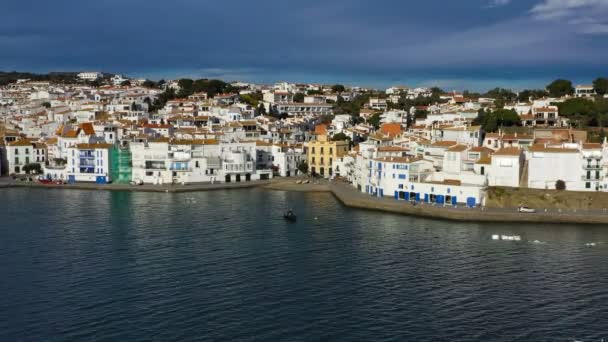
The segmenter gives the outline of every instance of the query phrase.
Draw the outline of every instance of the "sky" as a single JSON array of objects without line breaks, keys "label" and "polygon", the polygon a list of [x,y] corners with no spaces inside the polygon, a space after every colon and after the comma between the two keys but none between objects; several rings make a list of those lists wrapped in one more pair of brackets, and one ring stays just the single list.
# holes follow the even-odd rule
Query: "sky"
[{"label": "sky", "polygon": [[544,87],[552,79],[567,78],[586,85],[599,76],[608,76],[608,0],[227,0],[221,1],[195,0],[3,0],[0,9],[0,71],[103,71],[153,79],[186,77],[199,78],[203,77],[268,83],[279,81],[334,83],[380,87],[395,85],[418,86],[439,86],[445,89],[482,90],[498,86],[516,89]]}]

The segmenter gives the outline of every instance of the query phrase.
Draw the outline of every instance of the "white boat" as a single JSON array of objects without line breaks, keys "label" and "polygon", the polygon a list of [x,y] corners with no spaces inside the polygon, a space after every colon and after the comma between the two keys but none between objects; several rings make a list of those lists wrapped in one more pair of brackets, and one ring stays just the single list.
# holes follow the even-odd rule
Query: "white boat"
[{"label": "white boat", "polygon": [[501,240],[510,241],[521,241],[521,237],[517,235],[501,235]]}]

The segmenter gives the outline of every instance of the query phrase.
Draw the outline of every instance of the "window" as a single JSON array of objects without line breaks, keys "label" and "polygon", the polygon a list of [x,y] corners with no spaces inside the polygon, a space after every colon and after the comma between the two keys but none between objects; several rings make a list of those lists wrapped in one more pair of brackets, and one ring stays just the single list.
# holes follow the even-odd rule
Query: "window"
[{"label": "window", "polygon": [[333,154],[333,149],[334,148],[330,147],[330,154]]},{"label": "window", "polygon": [[407,179],[407,175],[405,174],[400,174],[399,177],[399,179]]},{"label": "window", "polygon": [[19,149],[15,149],[15,155],[19,155]]},{"label": "window", "polygon": [[25,154],[29,154],[29,148],[26,148],[25,150]]},{"label": "window", "polygon": [[314,155],[315,151],[315,147],[312,147],[312,152]]},{"label": "window", "polygon": [[322,154],[324,154],[324,147],[321,147],[320,152]]},{"label": "window", "polygon": [[590,182],[586,182],[585,184],[585,188],[588,189],[592,188],[591,187],[591,183]]},{"label": "window", "polygon": [[195,163],[195,167],[198,168],[200,168],[199,161],[196,161]]}]

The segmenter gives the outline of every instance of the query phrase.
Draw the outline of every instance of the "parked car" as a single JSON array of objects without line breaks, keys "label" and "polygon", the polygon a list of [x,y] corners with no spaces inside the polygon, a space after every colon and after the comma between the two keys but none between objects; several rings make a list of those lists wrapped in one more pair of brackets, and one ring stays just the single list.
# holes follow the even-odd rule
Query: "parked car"
[{"label": "parked car", "polygon": [[50,179],[41,178],[37,181],[39,181],[39,183],[44,184],[53,184],[53,181]]},{"label": "parked car", "polygon": [[536,213],[536,211],[535,209],[524,206],[522,206],[518,208],[518,212],[523,213]]}]

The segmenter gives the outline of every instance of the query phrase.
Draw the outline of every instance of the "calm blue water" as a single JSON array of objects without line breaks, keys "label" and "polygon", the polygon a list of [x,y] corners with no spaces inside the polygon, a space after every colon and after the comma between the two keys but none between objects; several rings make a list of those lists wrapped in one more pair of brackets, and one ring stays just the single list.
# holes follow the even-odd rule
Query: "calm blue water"
[{"label": "calm blue water", "polygon": [[[331,195],[270,192],[258,189],[184,194],[96,192],[65,190],[3,189],[0,215],[0,341],[190,341],[568,341],[574,338],[588,342],[608,338],[608,227],[551,225],[541,226],[455,223],[411,218],[342,207]],[[287,205],[296,208],[300,218],[296,224],[286,223],[280,215]],[[522,234],[523,242],[492,241],[491,234]],[[585,242],[607,242],[590,249]]]}]

